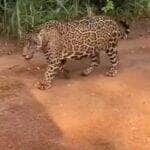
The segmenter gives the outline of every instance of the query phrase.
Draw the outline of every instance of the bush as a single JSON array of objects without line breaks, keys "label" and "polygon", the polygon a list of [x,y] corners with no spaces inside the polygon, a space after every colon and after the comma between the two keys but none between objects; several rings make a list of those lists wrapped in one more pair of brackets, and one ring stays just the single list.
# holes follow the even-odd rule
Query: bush
[{"label": "bush", "polygon": [[132,20],[133,19],[137,17],[140,17],[145,15],[149,15],[150,12],[148,11],[149,7],[148,8],[150,1],[148,0],[119,0],[121,1],[117,0],[107,0],[107,3],[105,7],[103,8],[105,12],[106,13],[110,15],[112,15],[118,18],[123,18]]},{"label": "bush", "polygon": [[[93,11],[94,12],[98,12],[98,0],[44,0],[1,0],[0,3],[0,33],[6,35],[11,35],[21,37],[23,32],[35,26],[45,22],[52,19],[61,20],[59,19],[68,20],[81,16],[87,15],[91,15]],[[105,13],[109,14],[113,14],[113,15],[118,17],[123,16],[131,18],[136,16],[143,15],[150,4],[150,2],[148,5],[148,0],[113,0],[107,0],[106,5],[103,9],[104,9]]]}]

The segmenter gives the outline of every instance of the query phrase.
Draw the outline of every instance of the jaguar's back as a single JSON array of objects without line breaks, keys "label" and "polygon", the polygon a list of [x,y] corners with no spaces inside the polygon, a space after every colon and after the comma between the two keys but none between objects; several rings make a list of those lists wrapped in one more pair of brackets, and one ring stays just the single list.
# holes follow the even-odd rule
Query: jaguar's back
[{"label": "jaguar's back", "polygon": [[103,50],[105,50],[110,46],[117,44],[117,43],[121,36],[121,33],[118,26],[115,21],[109,18],[110,17],[99,16],[95,16],[97,17],[85,18],[81,20],[60,24],[58,30],[60,33],[62,37],[63,42],[66,50],[67,48],[69,52],[70,51],[74,52],[78,51],[87,51],[88,48]]}]

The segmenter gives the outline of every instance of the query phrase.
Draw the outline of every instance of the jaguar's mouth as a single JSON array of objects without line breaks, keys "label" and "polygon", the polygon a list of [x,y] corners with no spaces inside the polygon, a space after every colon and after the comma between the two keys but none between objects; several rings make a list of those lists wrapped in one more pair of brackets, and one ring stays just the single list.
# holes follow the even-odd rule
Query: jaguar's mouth
[{"label": "jaguar's mouth", "polygon": [[33,55],[23,55],[23,57],[27,60],[29,60],[33,58]]}]

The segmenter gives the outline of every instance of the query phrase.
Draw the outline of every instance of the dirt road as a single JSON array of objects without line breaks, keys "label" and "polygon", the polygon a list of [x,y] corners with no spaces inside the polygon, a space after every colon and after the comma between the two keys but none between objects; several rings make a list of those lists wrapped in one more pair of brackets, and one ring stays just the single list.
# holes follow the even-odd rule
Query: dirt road
[{"label": "dirt road", "polygon": [[[52,89],[45,91],[38,90],[34,85],[35,82],[42,78],[45,67],[45,63],[42,58],[38,55],[29,63],[25,62],[19,54],[3,55],[0,58],[0,150],[150,150],[150,37],[143,37],[120,42],[118,49],[119,49],[121,62],[118,76],[113,78],[106,77],[104,74],[109,66],[108,62],[102,53],[101,65],[94,73],[87,77],[82,77],[79,75],[81,71],[87,64],[87,59],[80,62],[69,62],[67,67],[71,70],[71,79],[64,79],[62,75],[58,76],[53,85]],[[7,46],[10,51],[13,46]]]}]

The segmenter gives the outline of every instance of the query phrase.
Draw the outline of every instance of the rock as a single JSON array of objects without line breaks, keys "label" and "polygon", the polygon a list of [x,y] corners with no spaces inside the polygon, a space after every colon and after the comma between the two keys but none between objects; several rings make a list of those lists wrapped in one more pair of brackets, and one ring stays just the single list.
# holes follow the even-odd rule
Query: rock
[{"label": "rock", "polygon": [[134,97],[134,93],[128,93],[128,95],[131,99],[132,98]]},{"label": "rock", "polygon": [[134,130],[138,129],[134,126],[130,129]]},{"label": "rock", "polygon": [[12,51],[10,51],[6,54],[11,55],[12,55]]},{"label": "rock", "polygon": [[27,71],[31,71],[31,67],[30,69],[28,66]]},{"label": "rock", "polygon": [[40,67],[36,67],[37,71],[38,70],[42,69]]},{"label": "rock", "polygon": [[67,84],[68,87],[71,87],[71,84]]},{"label": "rock", "polygon": [[147,47],[144,45],[142,45],[141,48],[144,49]]},{"label": "rock", "polygon": [[91,96],[95,96],[96,94],[95,93],[91,93]]},{"label": "rock", "polygon": [[131,54],[134,54],[136,52],[133,50],[131,50]]},{"label": "rock", "polygon": [[13,146],[10,144],[8,144],[8,148],[12,148]]},{"label": "rock", "polygon": [[64,104],[60,103],[60,107],[63,107],[63,105]]}]

